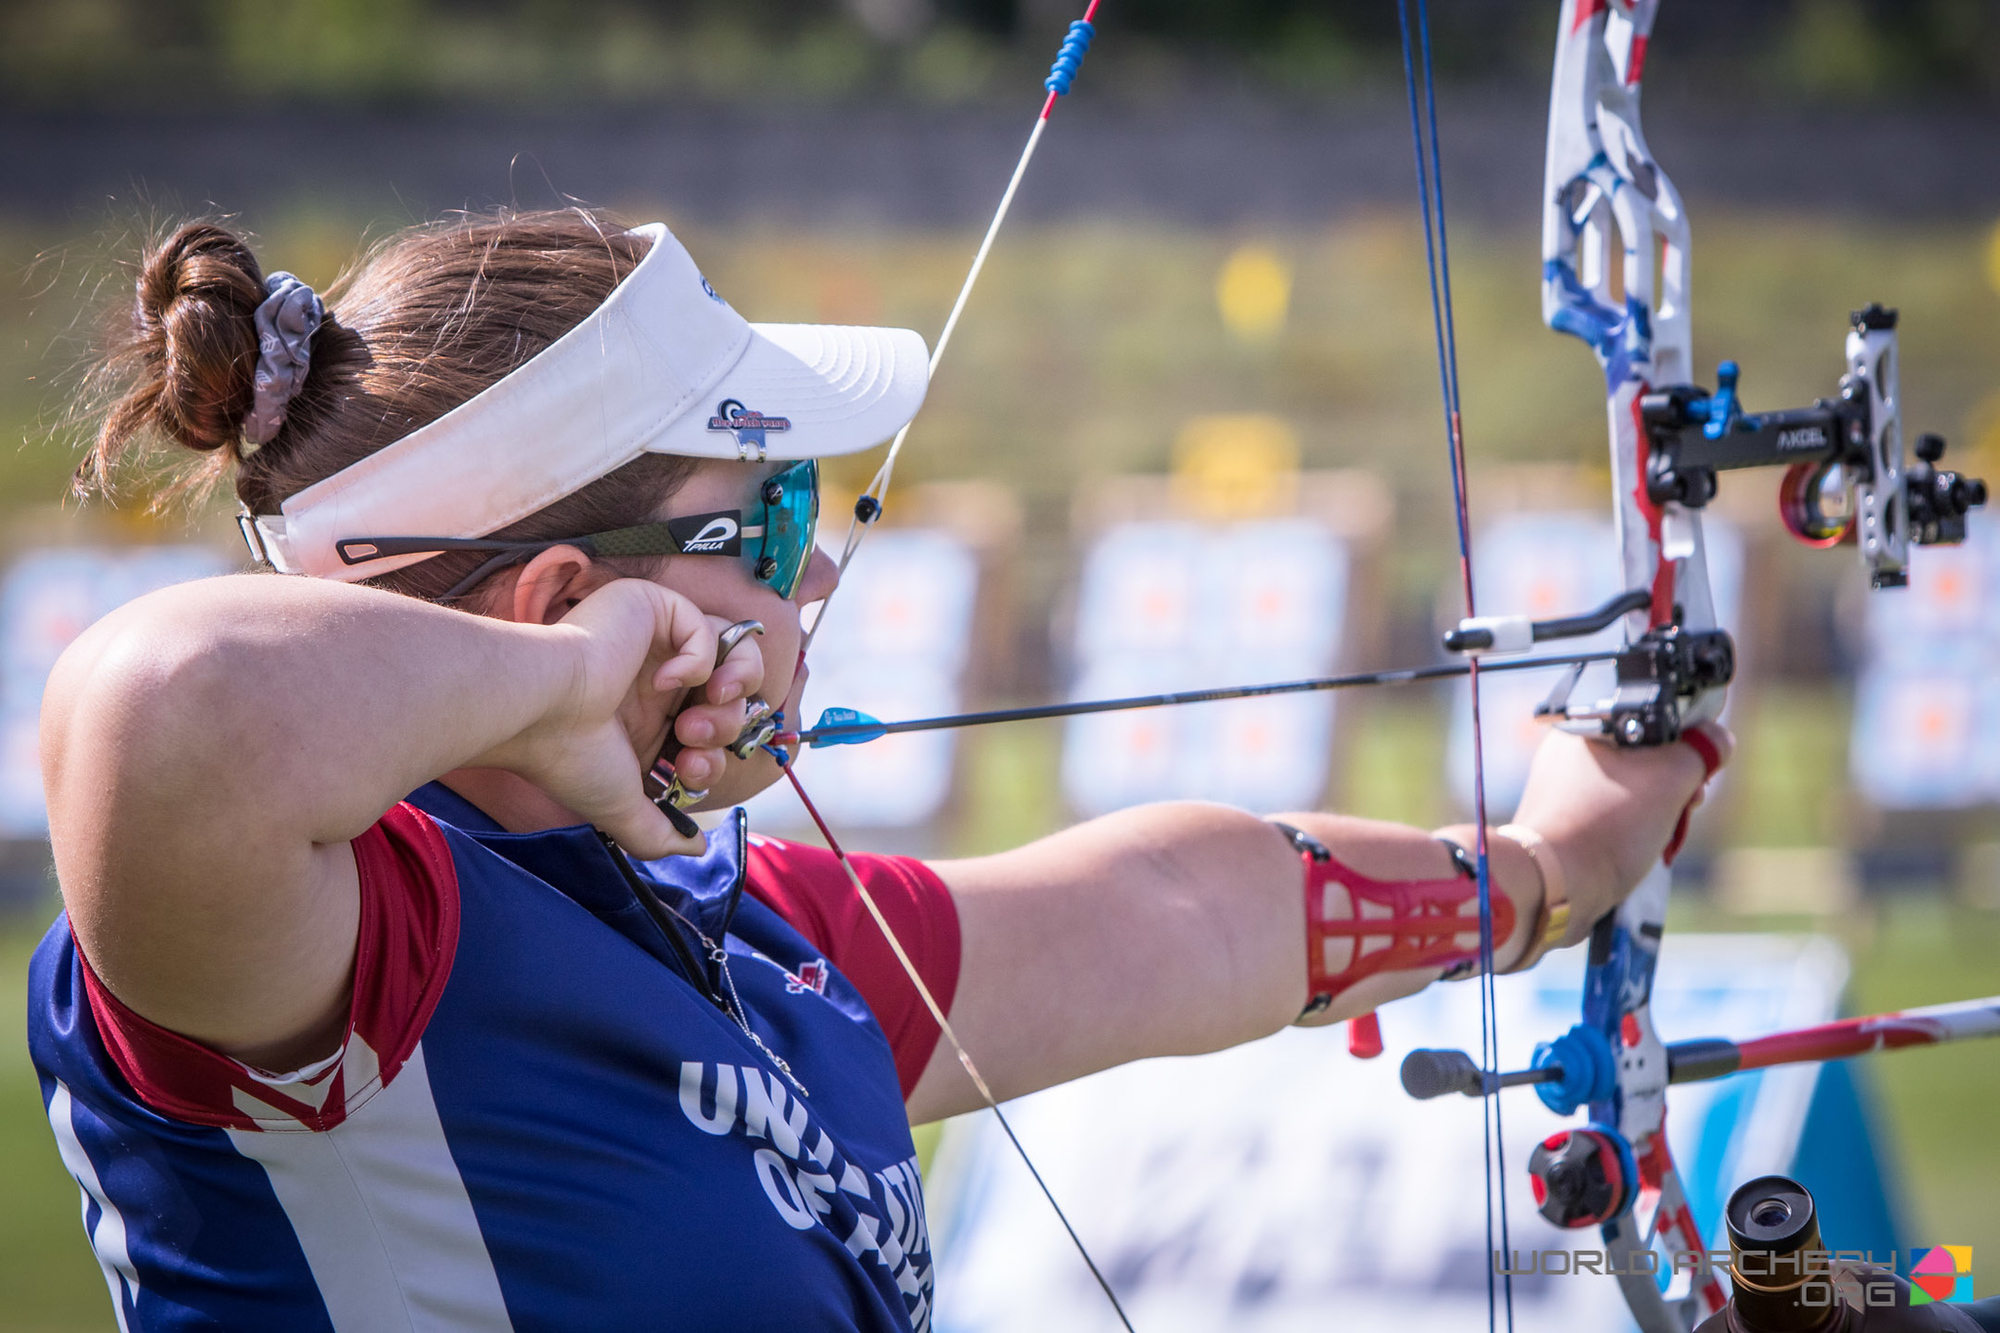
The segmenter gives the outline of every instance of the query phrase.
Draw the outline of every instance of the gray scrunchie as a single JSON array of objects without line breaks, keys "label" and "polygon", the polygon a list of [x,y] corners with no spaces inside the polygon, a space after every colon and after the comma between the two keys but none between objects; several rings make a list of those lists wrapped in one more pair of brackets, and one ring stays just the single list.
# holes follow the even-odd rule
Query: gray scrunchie
[{"label": "gray scrunchie", "polygon": [[288,406],[308,374],[311,340],[325,318],[324,304],[312,288],[289,272],[270,273],[264,282],[268,295],[254,313],[260,352],[253,378],[254,402],[242,429],[246,440],[258,447],[274,438],[283,424]]}]

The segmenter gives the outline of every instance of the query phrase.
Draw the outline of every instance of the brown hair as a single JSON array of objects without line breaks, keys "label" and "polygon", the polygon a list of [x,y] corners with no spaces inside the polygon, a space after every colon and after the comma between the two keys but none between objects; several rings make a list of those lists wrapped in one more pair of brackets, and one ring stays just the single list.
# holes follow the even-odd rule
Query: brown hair
[{"label": "brown hair", "polygon": [[[438,418],[527,362],[594,311],[642,258],[648,243],[593,209],[466,214],[397,232],[374,246],[325,293],[327,316],[310,343],[310,367],[275,437],[260,447],[244,442],[258,351],[254,314],[265,295],[263,271],[242,237],[216,221],[187,222],[144,254],[130,318],[116,329],[96,378],[111,400],[76,479],[79,493],[105,489],[120,465],[158,438],[205,456],[162,493],[162,501],[218,484],[233,469],[235,494],[255,514],[275,513],[284,499]],[[572,537],[643,522],[693,472],[694,460],[648,454],[499,533],[522,541]],[[448,553],[370,580],[375,585],[426,598],[438,597],[481,563],[478,553]]]}]

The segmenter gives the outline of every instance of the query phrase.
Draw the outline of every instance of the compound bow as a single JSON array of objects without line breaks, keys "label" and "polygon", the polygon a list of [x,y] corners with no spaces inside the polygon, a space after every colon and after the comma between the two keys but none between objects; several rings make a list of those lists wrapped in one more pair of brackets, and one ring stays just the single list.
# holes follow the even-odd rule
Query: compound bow
[{"label": "compound bow", "polygon": [[[1583,668],[1573,668],[1539,712],[1561,726],[1629,746],[1669,744],[1720,712],[1735,660],[1731,639],[1717,624],[1700,517],[1723,469],[1784,465],[1780,514],[1793,534],[1818,547],[1854,539],[1875,588],[1906,585],[1911,545],[1963,540],[1967,508],[1985,502],[1984,484],[1937,469],[1944,441],[1923,436],[1915,465],[1905,466],[1900,424],[1895,312],[1876,305],[1854,313],[1838,395],[1799,410],[1748,415],[1737,398],[1737,366],[1723,363],[1714,394],[1692,385],[1688,220],[1679,194],[1646,145],[1639,96],[1657,0],[1563,0],[1554,65],[1543,199],[1542,307],[1545,323],[1588,344],[1605,374],[1616,538],[1632,609],[1612,695],[1586,704],[1570,698]],[[1590,938],[1581,1023],[1537,1050],[1534,1070],[1501,1076],[1454,1052],[1415,1052],[1404,1064],[1404,1084],[1416,1096],[1456,1089],[1490,1097],[1503,1086],[1528,1082],[1562,1116],[1587,1106],[1590,1125],[1545,1139],[1529,1162],[1541,1213],[1563,1227],[1600,1225],[1609,1267],[1644,1333],[1682,1333],[1724,1305],[1722,1284],[1702,1261],[1680,1278],[1688,1257],[1707,1253],[1665,1134],[1667,1084],[1705,1075],[1692,1042],[1664,1047],[1649,1015],[1678,833],[1666,857]],[[1504,617],[1466,620],[1447,645],[1474,654],[1527,647],[1526,622]],[[1745,1066],[1722,1058],[1715,1074]]]},{"label": "compound bow", "polygon": [[[1678,192],[1651,155],[1640,122],[1640,89],[1658,0],[1562,0],[1553,76],[1544,191],[1542,283],[1544,322],[1589,344],[1605,374],[1616,536],[1626,593],[1595,613],[1552,622],[1475,614],[1453,322],[1426,0],[1416,0],[1414,41],[1408,0],[1398,0],[1463,569],[1466,617],[1445,640],[1462,665],[885,724],[848,709],[830,709],[813,729],[785,732],[780,716],[739,740],[739,754],[768,742],[854,743],[905,730],[1467,674],[1473,697],[1482,952],[1482,1062],[1453,1051],[1414,1051],[1403,1066],[1404,1085],[1416,1097],[1460,1090],[1488,1105],[1488,1223],[1507,1244],[1497,1092],[1528,1083],[1563,1116],[1587,1106],[1590,1124],[1546,1139],[1529,1163],[1540,1211],[1562,1227],[1598,1226],[1625,1299],[1643,1333],[1683,1333],[1724,1304],[1721,1282],[1703,1267],[1680,1283],[1676,1254],[1706,1254],[1665,1134],[1667,1084],[1798,1059],[1822,1059],[1887,1045],[2000,1034],[2000,1004],[1988,1001],[1899,1018],[1862,1020],[1741,1045],[1713,1040],[1663,1045],[1649,1016],[1675,845],[1619,909],[1596,924],[1590,938],[1581,1023],[1538,1049],[1533,1070],[1500,1073],[1490,987],[1492,930],[1477,703],[1482,658],[1526,651],[1533,643],[1590,633],[1623,616],[1627,645],[1613,654],[1616,687],[1601,701],[1571,699],[1592,653],[1560,659],[1572,668],[1538,712],[1559,726],[1624,746],[1668,745],[1719,714],[1734,670],[1734,644],[1716,622],[1700,516],[1725,469],[1786,465],[1780,512],[1793,535],[1818,547],[1854,539],[1876,588],[1906,584],[1911,545],[1963,540],[1967,508],[1985,502],[1984,484],[1937,468],[1944,441],[1925,435],[1906,466],[1900,431],[1895,313],[1874,305],[1854,315],[1838,394],[1796,411],[1746,414],[1737,396],[1737,367],[1724,362],[1714,394],[1692,385],[1688,223]],[[1097,0],[1071,28],[1046,83],[1047,96],[931,357],[933,371],[947,346],[1059,97],[1068,91],[1091,39]],[[1053,1207],[1055,1203],[980,1074],[778,746],[770,747],[977,1088]],[[859,502],[839,563],[844,570],[879,516],[907,425]],[[1116,1296],[1071,1228],[1069,1233],[1128,1331]],[[1489,670],[1548,664],[1539,659],[1490,664]]]}]

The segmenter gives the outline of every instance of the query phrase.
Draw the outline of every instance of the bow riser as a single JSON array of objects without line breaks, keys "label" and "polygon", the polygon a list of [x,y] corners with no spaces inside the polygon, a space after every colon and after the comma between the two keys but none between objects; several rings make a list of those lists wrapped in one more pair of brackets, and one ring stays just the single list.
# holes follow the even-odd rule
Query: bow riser
[{"label": "bow riser", "polygon": [[[1692,372],[1688,221],[1676,188],[1652,158],[1640,122],[1641,77],[1658,0],[1564,0],[1557,42],[1546,163],[1543,240],[1543,316],[1550,328],[1577,336],[1592,348],[1605,375],[1615,527],[1625,587],[1650,591],[1650,603],[1626,618],[1628,642],[1668,625],[1711,630],[1716,620],[1699,515],[1677,503],[1657,504],[1647,495],[1649,440],[1639,405],[1654,383],[1682,383]],[[1583,1025],[1601,1034],[1615,1058],[1610,1094],[1589,1104],[1597,1128],[1616,1130],[1637,1170],[1636,1200],[1601,1224],[1603,1244],[1633,1316],[1645,1333],[1683,1333],[1725,1300],[1715,1278],[1693,1279],[1683,1294],[1669,1300],[1650,1268],[1673,1275],[1675,1253],[1705,1249],[1665,1136],[1668,1057],[1650,1017],[1650,999],[1670,887],[1670,871],[1660,863],[1593,935],[1586,974]],[[1677,699],[1681,727],[1719,714],[1724,691],[1719,685]],[[1578,729],[1599,730],[1609,706],[1571,711]]]},{"label": "bow riser", "polygon": [[1545,172],[1542,305],[1545,324],[1587,342],[1606,376],[1616,523],[1627,586],[1654,590],[1653,607],[1628,621],[1632,637],[1676,619],[1691,629],[1709,629],[1715,624],[1698,517],[1679,504],[1656,505],[1646,495],[1647,438],[1638,402],[1657,383],[1685,383],[1693,371],[1689,293],[1690,241],[1687,216],[1675,185],[1653,158],[1640,124],[1640,75],[1657,0],[1626,6],[1614,0],[1565,0],[1557,46]]}]

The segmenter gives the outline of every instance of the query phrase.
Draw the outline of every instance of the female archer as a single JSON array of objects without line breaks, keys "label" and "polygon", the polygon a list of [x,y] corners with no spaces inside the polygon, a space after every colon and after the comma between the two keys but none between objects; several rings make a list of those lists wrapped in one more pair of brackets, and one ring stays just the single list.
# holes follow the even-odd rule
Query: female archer
[{"label": "female archer", "polygon": [[[52,839],[65,905],[31,967],[31,1044],[54,1133],[127,1329],[926,1328],[932,1267],[909,1128],[981,1102],[832,853],[748,834],[737,809],[702,834],[680,807],[725,811],[775,780],[786,751],[734,745],[749,723],[801,706],[800,610],[832,592],[833,563],[813,546],[819,459],[873,447],[912,418],[926,390],[925,345],[907,330],[746,323],[709,285],[669,231],[574,211],[466,216],[391,236],[323,298],[216,225],[189,223],[143,257],[130,322],[102,369],[119,388],[84,469],[96,481],[151,440],[194,452],[199,480],[231,477],[252,554],[281,573],[221,577],[144,596],[81,635],[49,679],[41,739]],[[1432,831],[1303,811],[1273,822],[1223,806],[1174,802],[1115,813],[1004,854],[955,862],[855,855],[852,864],[997,1095],[1011,1097],[1140,1057],[1213,1051],[1300,1022],[1336,1022],[1478,965],[1470,827]],[[1641,878],[1730,741],[1713,730],[1692,746],[1624,752],[1555,734],[1541,748],[1515,824],[1493,831],[1495,966],[1512,971],[1581,936]]]}]

